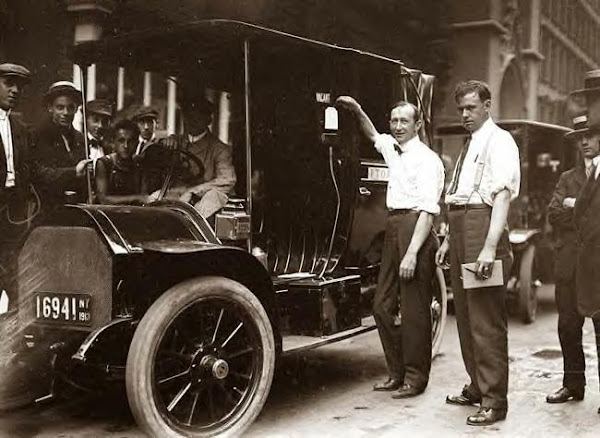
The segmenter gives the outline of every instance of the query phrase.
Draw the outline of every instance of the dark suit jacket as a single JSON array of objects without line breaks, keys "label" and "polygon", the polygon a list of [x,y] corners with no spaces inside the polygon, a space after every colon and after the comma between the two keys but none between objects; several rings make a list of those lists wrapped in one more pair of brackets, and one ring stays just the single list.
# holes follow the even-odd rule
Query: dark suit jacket
[{"label": "dark suit jacket", "polygon": [[13,238],[17,238],[21,231],[25,231],[28,226],[21,226],[15,227],[8,224],[4,210],[5,207],[10,215],[11,219],[20,221],[27,218],[30,196],[30,155],[31,137],[29,131],[22,122],[10,114],[9,119],[11,126],[13,145],[13,159],[15,171],[15,188],[6,188],[5,186],[7,175],[7,158],[4,151],[4,146],[0,138],[0,207],[3,211],[0,221],[0,232],[3,232],[2,240],[9,234],[13,234]]},{"label": "dark suit jacket", "polygon": [[548,209],[548,220],[554,230],[556,239],[555,248],[555,273],[557,281],[564,280],[569,280],[574,278],[575,273],[577,253],[576,232],[574,218],[574,209],[562,206],[565,198],[577,198],[578,195],[586,180],[585,169],[581,164],[576,167],[566,171],[561,175],[553,194]]},{"label": "dark suit jacket", "polygon": [[577,240],[578,248],[576,278],[578,309],[582,315],[592,317],[600,317],[600,186],[600,177],[596,180],[592,177],[586,181],[576,201],[574,215],[577,233]]},{"label": "dark suit jacket", "polygon": [[[64,203],[65,199],[65,191],[73,191],[77,193],[75,201],[84,202],[87,194],[86,181],[84,177],[77,177],[75,168],[78,162],[86,158],[83,134],[72,128],[66,132],[47,119],[41,126],[36,129],[33,136],[32,159],[32,174],[34,182],[40,194],[42,205],[42,211],[45,215]],[[61,133],[68,139],[70,151],[66,148]]]}]

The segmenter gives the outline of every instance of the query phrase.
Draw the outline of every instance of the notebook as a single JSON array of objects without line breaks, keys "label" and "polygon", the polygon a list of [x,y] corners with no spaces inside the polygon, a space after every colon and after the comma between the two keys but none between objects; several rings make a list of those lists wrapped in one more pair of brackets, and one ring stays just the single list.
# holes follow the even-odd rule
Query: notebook
[{"label": "notebook", "polygon": [[487,280],[479,280],[475,275],[476,263],[467,263],[461,265],[461,272],[463,284],[463,289],[467,290],[469,289],[489,287],[500,286],[504,284],[503,279],[502,260],[494,260],[493,267],[491,275]]}]

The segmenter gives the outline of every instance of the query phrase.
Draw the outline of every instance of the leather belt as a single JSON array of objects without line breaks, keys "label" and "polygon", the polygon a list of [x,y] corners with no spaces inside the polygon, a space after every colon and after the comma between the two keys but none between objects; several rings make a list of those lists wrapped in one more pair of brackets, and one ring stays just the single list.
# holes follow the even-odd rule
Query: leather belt
[{"label": "leather belt", "polygon": [[490,205],[485,204],[481,203],[483,204],[472,204],[452,205],[453,204],[448,205],[449,212],[450,211],[463,211],[472,210],[487,209],[491,209]]},{"label": "leather belt", "polygon": [[415,212],[415,210],[409,209],[390,209],[389,211],[389,215],[401,215]]}]

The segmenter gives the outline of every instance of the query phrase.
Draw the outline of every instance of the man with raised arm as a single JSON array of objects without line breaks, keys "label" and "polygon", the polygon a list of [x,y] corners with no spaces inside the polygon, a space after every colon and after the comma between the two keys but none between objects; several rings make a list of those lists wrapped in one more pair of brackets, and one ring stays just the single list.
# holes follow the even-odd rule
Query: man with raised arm
[{"label": "man with raised arm", "polygon": [[391,134],[379,134],[367,115],[352,97],[342,96],[336,100],[337,105],[350,111],[357,117],[361,130],[383,157],[389,169],[389,177],[386,202],[389,213],[387,220],[381,266],[374,301],[373,310],[386,359],[389,375],[388,380],[373,386],[376,391],[398,391],[392,398],[407,398],[421,394],[427,386],[431,364],[432,344],[432,331],[430,309],[433,291],[432,279],[435,273],[434,255],[438,245],[432,226],[434,216],[440,213],[439,200],[443,189],[444,173],[442,161],[429,147],[420,141],[418,133],[422,123],[418,109],[411,103],[400,101],[392,107],[389,121]]}]

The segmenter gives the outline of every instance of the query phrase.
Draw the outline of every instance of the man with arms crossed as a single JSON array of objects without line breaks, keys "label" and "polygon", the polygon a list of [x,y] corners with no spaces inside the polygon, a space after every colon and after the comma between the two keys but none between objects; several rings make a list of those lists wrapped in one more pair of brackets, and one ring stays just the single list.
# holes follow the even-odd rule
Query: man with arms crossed
[{"label": "man with arms crossed", "polygon": [[[382,154],[389,169],[389,178],[386,203],[389,210],[387,221],[382,260],[374,302],[373,309],[389,372],[388,380],[373,387],[377,391],[398,391],[392,398],[404,398],[416,396],[424,391],[428,383],[431,364],[432,333],[430,308],[433,290],[432,281],[435,270],[434,257],[438,244],[432,229],[433,217],[440,213],[439,200],[443,189],[444,177],[443,165],[436,153],[419,140],[418,133],[422,123],[418,109],[408,102],[399,102],[393,106],[390,116],[390,128],[392,135],[379,134],[361,106],[351,97],[342,96],[337,99],[338,106],[349,110],[357,117],[362,131],[375,145],[376,150]],[[401,314],[401,323],[397,324],[398,308]]]},{"label": "man with arms crossed", "polygon": [[[506,295],[506,284],[512,263],[512,254],[508,237],[507,219],[510,201],[518,196],[520,185],[520,165],[518,148],[510,133],[498,127],[490,117],[491,93],[487,85],[479,80],[459,83],[455,91],[455,100],[464,126],[470,135],[469,140],[461,152],[445,200],[449,207],[449,232],[436,255],[436,262],[441,266],[450,250],[451,281],[461,349],[466,369],[471,381],[458,396],[447,396],[448,404],[469,405],[481,404],[478,412],[467,418],[467,425],[487,425],[505,419],[507,410],[508,358]],[[461,264],[475,262],[475,276],[482,281],[491,277],[494,260],[502,260],[504,285],[464,290],[461,274]]]}]

